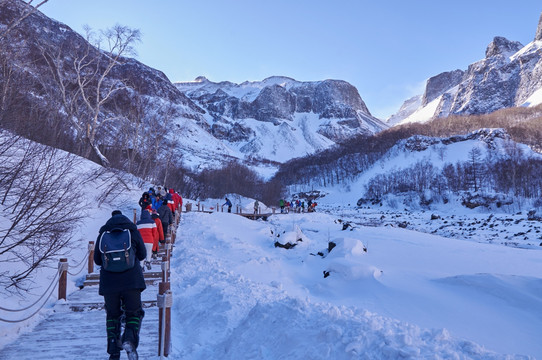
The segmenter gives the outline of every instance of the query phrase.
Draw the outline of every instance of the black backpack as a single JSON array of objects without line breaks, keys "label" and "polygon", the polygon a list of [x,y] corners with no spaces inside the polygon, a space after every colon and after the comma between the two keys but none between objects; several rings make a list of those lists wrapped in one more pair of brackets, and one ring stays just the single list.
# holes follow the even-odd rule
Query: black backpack
[{"label": "black backpack", "polygon": [[131,243],[131,232],[127,229],[115,229],[103,232],[100,238],[99,249],[102,259],[102,266],[104,270],[115,272],[122,272],[133,268],[136,262],[136,256],[135,251]]}]

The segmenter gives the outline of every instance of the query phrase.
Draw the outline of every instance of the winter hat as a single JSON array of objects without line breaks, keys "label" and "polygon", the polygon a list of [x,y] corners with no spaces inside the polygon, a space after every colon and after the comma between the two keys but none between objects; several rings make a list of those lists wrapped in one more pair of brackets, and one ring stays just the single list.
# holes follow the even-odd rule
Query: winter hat
[{"label": "winter hat", "polygon": [[122,215],[122,212],[119,210],[114,210],[111,214],[112,216],[121,215]]}]

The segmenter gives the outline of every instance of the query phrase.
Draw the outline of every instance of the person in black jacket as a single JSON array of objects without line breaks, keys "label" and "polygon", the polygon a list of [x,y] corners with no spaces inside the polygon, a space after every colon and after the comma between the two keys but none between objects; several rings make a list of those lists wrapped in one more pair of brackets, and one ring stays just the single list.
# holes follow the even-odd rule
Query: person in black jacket
[{"label": "person in black jacket", "polygon": [[150,193],[144,192],[138,203],[143,211],[145,209],[149,206],[152,206],[152,201]]},{"label": "person in black jacket", "polygon": [[[104,296],[106,314],[107,340],[107,351],[111,359],[120,359],[120,352],[122,348],[126,349],[130,359],[137,358],[137,347],[139,343],[139,334],[141,322],[144,315],[141,302],[141,293],[146,287],[141,267],[138,262],[146,258],[146,249],[136,225],[118,210],[112,211],[112,217],[100,228],[98,237],[95,244],[94,261],[99,266],[103,265],[102,255],[99,249],[99,243],[102,233],[115,229],[129,229],[131,236],[131,242],[138,260],[132,268],[122,272],[111,272],[101,268],[100,273],[99,294]],[[120,320],[124,311],[126,324],[124,333],[121,338],[121,325]]]},{"label": "person in black jacket", "polygon": [[167,202],[163,202],[161,206],[157,209],[158,214],[161,221],[164,234],[164,239],[166,239],[169,225],[173,223],[174,219],[173,214],[170,208],[167,204]]}]

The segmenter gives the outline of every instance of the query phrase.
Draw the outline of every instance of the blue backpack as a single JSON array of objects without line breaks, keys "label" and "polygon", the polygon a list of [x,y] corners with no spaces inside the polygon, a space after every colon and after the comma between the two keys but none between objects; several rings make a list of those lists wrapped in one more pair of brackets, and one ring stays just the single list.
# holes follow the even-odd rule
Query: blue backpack
[{"label": "blue backpack", "polygon": [[112,272],[122,272],[133,268],[136,262],[136,256],[135,251],[131,243],[131,232],[127,229],[115,229],[103,232],[100,238],[99,249],[102,259],[102,265],[103,269]]}]

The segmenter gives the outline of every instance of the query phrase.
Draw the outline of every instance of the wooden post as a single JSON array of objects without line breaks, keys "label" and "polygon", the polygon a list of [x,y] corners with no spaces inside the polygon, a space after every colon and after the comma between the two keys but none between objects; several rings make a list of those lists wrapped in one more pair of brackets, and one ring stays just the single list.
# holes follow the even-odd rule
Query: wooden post
[{"label": "wooden post", "polygon": [[171,238],[167,239],[166,240],[166,253],[167,261],[169,262],[171,258],[171,253],[172,247]]},{"label": "wooden post", "polygon": [[134,218],[133,222],[136,223],[137,221],[137,209],[133,209],[133,220]]},{"label": "wooden post", "polygon": [[171,237],[171,243],[174,244],[176,239],[176,230],[172,229],[171,230],[171,234],[170,239]]},{"label": "wooden post", "polygon": [[169,261],[167,256],[163,256],[162,259],[161,267],[162,271],[162,282],[164,282],[164,283],[169,281]]},{"label": "wooden post", "polygon": [[94,251],[95,245],[94,241],[89,241],[88,250],[89,250],[88,263],[88,274],[90,274],[94,272]]},{"label": "wooden post", "polygon": [[170,351],[171,317],[171,311],[172,295],[170,289],[170,282],[159,282],[158,306],[160,310],[159,321],[159,334],[158,351],[158,355],[168,357]]},{"label": "wooden post", "polygon": [[59,279],[58,296],[58,300],[62,299],[66,300],[67,275],[68,265],[68,259],[66,258],[61,258],[59,262],[59,267],[60,275]]}]

